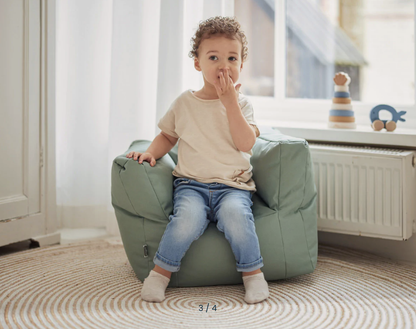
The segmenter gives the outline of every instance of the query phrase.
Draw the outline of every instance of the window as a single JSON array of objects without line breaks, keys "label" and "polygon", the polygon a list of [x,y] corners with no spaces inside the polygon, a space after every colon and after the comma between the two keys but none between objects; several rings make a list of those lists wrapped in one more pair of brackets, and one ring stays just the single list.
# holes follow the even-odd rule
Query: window
[{"label": "window", "polygon": [[265,96],[274,96],[274,85],[275,81],[274,66],[275,58],[274,45],[275,32],[274,17],[274,11],[266,1],[248,0],[235,0],[234,5],[234,14],[240,23],[248,41],[248,56],[247,60],[243,65],[243,69],[240,77],[240,81],[242,85],[242,90],[246,95]]},{"label": "window", "polygon": [[[235,14],[244,28],[248,38],[249,56],[241,77],[243,91],[248,95],[274,97],[280,87],[282,97],[288,99],[318,99],[329,100],[333,98],[334,86],[333,78],[336,72],[344,71],[351,77],[350,92],[352,100],[367,103],[387,103],[399,105],[414,105],[415,89],[414,0],[243,0],[234,0]],[[283,17],[279,13],[275,13],[275,8],[284,8],[285,34],[282,33],[280,25],[275,23],[275,17]],[[275,40],[279,40],[279,33],[286,36],[282,48],[285,47],[285,55],[279,55],[279,45],[275,46]],[[282,64],[283,81],[276,70]]]}]

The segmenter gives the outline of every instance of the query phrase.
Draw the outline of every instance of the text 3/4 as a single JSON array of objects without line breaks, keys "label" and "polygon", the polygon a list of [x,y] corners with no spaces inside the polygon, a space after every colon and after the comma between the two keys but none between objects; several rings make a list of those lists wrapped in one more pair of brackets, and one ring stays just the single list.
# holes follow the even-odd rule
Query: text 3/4
[{"label": "text 3/4", "polygon": [[[200,308],[199,311],[203,311],[204,310],[203,305],[199,305]],[[217,309],[216,310],[216,305],[213,306],[211,310],[216,311]],[[206,309],[206,313],[207,312],[209,307],[209,302]]]}]

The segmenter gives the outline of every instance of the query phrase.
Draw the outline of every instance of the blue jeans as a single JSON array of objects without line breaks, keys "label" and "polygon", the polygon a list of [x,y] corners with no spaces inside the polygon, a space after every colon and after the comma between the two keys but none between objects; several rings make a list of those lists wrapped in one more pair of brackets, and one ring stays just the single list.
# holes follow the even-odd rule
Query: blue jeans
[{"label": "blue jeans", "polygon": [[174,187],[174,195],[173,199],[174,209],[173,214],[169,216],[169,221],[153,260],[154,264],[170,272],[177,272],[180,268],[181,260],[192,243],[202,235],[210,222],[217,223],[216,228],[225,234],[225,237],[229,242],[236,259],[237,272],[251,272],[264,266],[260,250],[258,238],[255,229],[254,219],[251,208],[253,204],[251,191],[236,188],[220,183],[202,183],[186,178],[176,178],[173,183]]}]

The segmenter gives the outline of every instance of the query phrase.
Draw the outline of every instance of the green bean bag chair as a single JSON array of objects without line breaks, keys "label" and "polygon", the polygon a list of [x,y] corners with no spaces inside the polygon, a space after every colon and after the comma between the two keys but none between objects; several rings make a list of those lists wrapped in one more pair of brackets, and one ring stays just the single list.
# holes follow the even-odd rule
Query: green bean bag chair
[{"label": "green bean bag chair", "polygon": [[[260,134],[253,148],[253,155],[250,160],[253,167],[253,176],[257,190],[252,198],[254,219],[264,265],[261,269],[267,281],[283,279],[310,273],[316,268],[318,247],[316,196],[312,163],[308,143],[303,139],[286,136],[269,127],[259,126]],[[113,161],[111,195],[123,244],[129,261],[137,277],[143,282],[154,267],[153,259],[169,220],[169,215],[173,213],[173,170],[177,162],[178,144],[152,167],[145,161],[141,164],[125,155],[132,151],[145,152],[152,142],[145,140],[137,140],[132,142],[128,150]],[[214,223],[210,223],[202,236],[192,243],[182,260],[180,270],[173,273],[168,287],[184,287],[237,284],[243,284],[241,274],[236,269],[236,260],[229,243],[222,232],[218,231]]]}]

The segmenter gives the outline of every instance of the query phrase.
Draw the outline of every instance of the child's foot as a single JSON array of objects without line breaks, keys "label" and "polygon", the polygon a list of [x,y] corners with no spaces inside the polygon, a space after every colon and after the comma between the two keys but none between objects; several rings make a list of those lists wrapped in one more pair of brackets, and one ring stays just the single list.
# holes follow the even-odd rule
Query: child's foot
[{"label": "child's foot", "polygon": [[151,302],[162,302],[165,298],[165,291],[170,281],[170,279],[163,275],[151,269],[149,276],[144,280],[142,289],[141,294],[141,298],[146,301]]},{"label": "child's foot", "polygon": [[254,275],[243,276],[243,280],[244,286],[246,291],[244,299],[247,303],[255,303],[263,301],[269,297],[269,293],[267,281],[264,279],[264,275],[262,272]]}]

